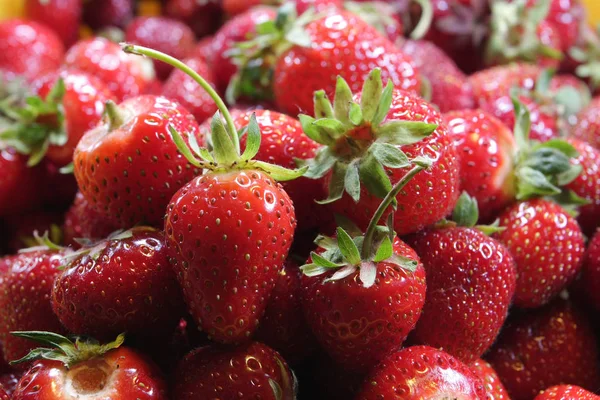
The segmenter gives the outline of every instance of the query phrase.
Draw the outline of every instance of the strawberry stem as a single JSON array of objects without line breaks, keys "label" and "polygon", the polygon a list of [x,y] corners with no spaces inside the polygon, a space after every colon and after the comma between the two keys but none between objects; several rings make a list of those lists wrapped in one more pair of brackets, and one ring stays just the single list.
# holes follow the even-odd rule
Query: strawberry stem
[{"label": "strawberry stem", "polygon": [[432,23],[433,19],[433,9],[430,0],[412,0],[416,3],[421,7],[421,16],[419,21],[413,31],[411,32],[410,37],[411,39],[416,40],[422,39],[428,31]]},{"label": "strawberry stem", "polygon": [[122,126],[125,122],[125,118],[123,114],[118,107],[112,100],[108,100],[105,104],[105,114],[108,118],[109,122],[109,131],[111,132],[117,129]]}]

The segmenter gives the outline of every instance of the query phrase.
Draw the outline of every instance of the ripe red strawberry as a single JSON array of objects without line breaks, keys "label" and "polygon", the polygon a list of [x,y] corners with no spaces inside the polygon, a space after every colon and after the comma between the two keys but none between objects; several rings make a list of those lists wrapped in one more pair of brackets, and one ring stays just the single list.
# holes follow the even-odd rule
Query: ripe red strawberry
[{"label": "ripe red strawberry", "polygon": [[570,133],[573,137],[587,142],[591,145],[600,150],[600,97],[595,97],[587,107],[578,114],[576,124],[572,129]]},{"label": "ripe red strawberry", "polygon": [[83,5],[83,19],[85,23],[95,30],[107,27],[115,27],[124,28],[133,17],[134,13],[134,0],[86,0]]},{"label": "ripe red strawberry", "polygon": [[286,363],[277,352],[262,344],[255,342],[250,343],[236,348],[221,348],[210,346],[201,347],[186,355],[179,365],[175,374],[174,393],[174,398],[178,400],[191,400],[215,398],[229,399],[240,398],[272,400],[295,400],[295,378]]},{"label": "ripe red strawberry", "polygon": [[55,278],[52,293],[52,307],[62,324],[72,333],[89,335],[102,339],[113,337],[116,332],[127,332],[131,335],[149,338],[164,336],[180,319],[185,312],[181,293],[175,274],[169,265],[163,234],[150,228],[137,227],[110,237],[98,243],[91,243],[68,257],[64,271]]},{"label": "ripe red strawberry", "polygon": [[163,10],[167,16],[183,21],[192,29],[198,38],[202,38],[215,32],[221,25],[223,19],[223,15],[222,5],[220,0],[206,0],[202,1],[192,0],[167,0]]},{"label": "ripe red strawberry", "polygon": [[[545,20],[552,24],[557,31],[561,39],[562,51],[566,52],[575,45],[585,23],[586,17],[586,11],[580,0],[551,0],[549,10]],[[529,4],[543,3],[541,0],[529,0]]]},{"label": "ripe red strawberry", "polygon": [[119,45],[103,38],[97,37],[80,41],[70,48],[65,57],[65,66],[88,73],[102,80],[119,100],[141,94],[154,78],[155,74],[151,61],[123,53]]},{"label": "ripe red strawberry", "polygon": [[18,153],[14,148],[9,147],[5,149],[0,148],[0,169],[2,172],[0,175],[0,216],[6,216],[17,213],[21,213],[31,210],[39,201],[39,187],[43,171],[41,167],[29,168],[27,165],[27,157]]},{"label": "ripe red strawberry", "polygon": [[28,18],[34,21],[45,24],[53,29],[60,37],[67,48],[76,42],[79,36],[79,29],[82,11],[82,0],[26,0],[25,5],[25,13]]},{"label": "ripe red strawberry", "polygon": [[106,220],[102,214],[95,210],[80,192],[78,192],[72,205],[65,215],[64,222],[62,227],[65,245],[68,245],[74,248],[78,248],[81,246],[75,239],[89,239],[92,243],[105,238],[118,229],[117,227]]},{"label": "ripe red strawberry", "polygon": [[596,290],[600,288],[600,233],[598,231],[590,241],[586,251],[583,272],[583,276],[580,282],[583,286],[588,300],[591,305],[597,309],[600,309],[600,290]]},{"label": "ripe red strawberry", "polygon": [[10,400],[10,398],[8,394],[2,385],[0,385],[0,400]]},{"label": "ripe red strawberry", "polygon": [[[156,16],[158,17],[138,17],[131,21],[125,32],[125,40],[128,42],[152,48],[169,54],[178,59],[184,59],[194,49],[195,39],[194,34],[190,28],[184,23],[168,17]],[[163,80],[167,78],[173,69],[170,65],[155,60],[154,65],[158,77]]]},{"label": "ripe red strawberry", "polygon": [[167,387],[158,369],[143,356],[126,347],[120,347],[124,340],[124,336],[119,336],[114,342],[103,345],[91,340],[85,341],[80,338],[72,340],[56,334],[44,332],[18,332],[19,337],[27,338],[37,341],[50,348],[41,349],[37,354],[33,352],[28,360],[39,358],[23,376],[19,382],[12,398],[14,400],[30,400],[34,399],[55,400],[95,399],[99,398],[149,400],[167,400]]},{"label": "ripe red strawberry", "polygon": [[74,172],[83,195],[94,207],[113,223],[122,228],[128,228],[140,222],[158,226],[162,224],[166,208],[170,198],[176,191],[200,172],[195,168],[179,153],[169,130],[170,126],[180,131],[195,137],[198,143],[203,144],[205,140],[198,135],[198,127],[192,115],[180,105],[165,98],[147,95],[126,100],[117,107],[112,103],[107,103],[107,117],[95,128],[87,132],[77,146],[74,156]]},{"label": "ripe red strawberry", "polygon": [[591,390],[595,389],[600,381],[600,369],[597,362],[599,354],[594,333],[585,317],[570,302],[559,299],[543,308],[511,315],[498,340],[486,358],[497,372],[513,400],[529,400],[538,394],[540,390],[559,384],[575,384]]},{"label": "ripe red strawberry", "polygon": [[486,400],[510,400],[509,395],[493,367],[487,362],[481,359],[479,359],[471,363],[469,367],[473,374],[479,378],[480,378],[484,385],[487,395],[483,398]]},{"label": "ripe red strawberry", "polygon": [[64,329],[52,311],[51,304],[51,293],[53,280],[60,272],[58,268],[62,263],[65,252],[47,249],[24,252],[14,256],[6,257],[0,260],[0,340],[5,361],[10,361],[18,359],[24,356],[34,347],[32,343],[24,339],[10,335],[10,332],[25,330],[52,330],[60,333]]},{"label": "ripe red strawberry", "polygon": [[407,40],[402,43],[401,49],[413,59],[416,68],[427,79],[431,89],[431,102],[438,106],[442,113],[448,112],[453,110],[474,109],[475,102],[472,91],[471,85],[466,76],[457,66],[452,59],[447,56],[441,49],[431,42],[420,40]]},{"label": "ripe red strawberry", "polygon": [[[57,34],[48,27],[37,22],[12,19],[0,23],[0,70],[5,74],[4,78],[9,80],[16,75],[31,80],[42,74],[58,69],[64,58],[65,48]],[[20,55],[15,58],[15,54]]]},{"label": "ripe red strawberry", "polygon": [[[195,118],[198,123],[202,123],[213,115],[217,111],[217,106],[209,95],[189,76],[182,71],[176,69],[171,74],[164,84],[161,91],[162,95],[177,102],[186,108]],[[214,75],[212,71],[204,60],[197,56],[184,59],[185,64],[202,76],[214,87],[216,86]]]},{"label": "ripe red strawberry", "polygon": [[595,394],[580,387],[575,385],[558,385],[544,390],[538,395],[536,396],[534,400],[600,400],[600,396],[595,395]]},{"label": "ripe red strawberry", "polygon": [[408,241],[420,257],[426,272],[427,292],[422,314],[411,336],[412,342],[442,349],[462,361],[469,364],[483,355],[495,340],[506,318],[514,294],[516,281],[516,269],[512,258],[507,249],[499,242],[489,237],[479,230],[473,227],[477,220],[476,202],[464,193],[459,200],[454,213],[454,219],[459,226],[451,226],[428,229],[413,236]]},{"label": "ripe red strawberry", "polygon": [[485,390],[481,380],[472,373],[467,366],[450,355],[446,353],[427,346],[413,346],[392,353],[373,371],[368,375],[356,400],[374,400],[392,398],[400,400],[419,399],[453,399],[476,400],[485,399]]}]

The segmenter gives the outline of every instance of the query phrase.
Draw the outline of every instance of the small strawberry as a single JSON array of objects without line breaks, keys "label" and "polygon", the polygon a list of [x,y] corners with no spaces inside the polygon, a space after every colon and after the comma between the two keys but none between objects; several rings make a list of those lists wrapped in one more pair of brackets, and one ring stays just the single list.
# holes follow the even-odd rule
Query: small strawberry
[{"label": "small strawberry", "polygon": [[74,156],[74,170],[81,192],[89,203],[113,223],[122,228],[128,228],[140,222],[161,226],[164,216],[165,210],[170,198],[176,191],[200,172],[197,168],[193,167],[178,150],[170,131],[170,126],[195,138],[198,143],[203,144],[205,140],[198,135],[198,126],[191,114],[178,104],[163,97],[147,95],[129,99],[117,106],[109,101],[106,106],[106,117],[97,127],[87,132],[77,146]]},{"label": "small strawberry", "polygon": [[167,16],[183,21],[190,27],[198,38],[201,38],[214,33],[220,26],[223,20],[223,12],[221,0],[205,0],[201,1],[195,0],[167,0],[163,10]]},{"label": "small strawberry", "polygon": [[283,359],[277,352],[262,344],[255,342],[250,343],[236,348],[220,348],[212,346],[207,346],[199,348],[186,355],[177,368],[174,385],[174,398],[178,400],[190,400],[219,398],[224,399],[244,398],[270,400],[291,400],[295,399],[296,384],[294,376]]},{"label": "small strawberry", "polygon": [[118,229],[114,224],[112,224],[104,218],[103,214],[96,211],[80,192],[78,192],[72,205],[65,215],[62,228],[64,237],[64,244],[78,249],[80,246],[76,239],[86,239],[95,242],[105,238]]},{"label": "small strawberry", "polygon": [[[182,22],[166,17],[158,16],[160,17],[138,17],[131,21],[125,32],[125,40],[128,42],[152,48],[163,52],[167,52],[176,58],[181,59],[186,58],[194,48],[195,42],[194,34],[190,28]],[[154,67],[158,77],[162,80],[167,79],[173,68],[169,65],[156,60]]]},{"label": "small strawberry", "polygon": [[114,400],[167,400],[167,386],[156,366],[150,363],[147,359],[128,348],[122,346],[125,337],[121,335],[113,342],[102,345],[90,339],[85,340],[78,337],[73,340],[54,333],[34,331],[36,332],[13,332],[18,337],[35,341],[48,347],[35,350],[18,362],[33,361],[33,365],[21,378],[13,395],[12,400],[31,400],[35,399],[54,400],[89,400],[103,398]]},{"label": "small strawberry", "polygon": [[486,393],[481,380],[472,373],[466,365],[446,353],[427,346],[413,346],[392,353],[368,375],[356,400],[367,400],[392,399],[405,400],[448,399],[477,400],[484,399]]},{"label": "small strawberry", "polygon": [[510,400],[508,393],[494,369],[489,363],[481,359],[478,359],[471,363],[469,367],[473,374],[479,378],[480,378],[484,385],[487,395],[481,400]]},{"label": "small strawberry", "polygon": [[557,385],[544,390],[538,395],[536,396],[534,400],[600,400],[600,396],[595,395],[595,394],[580,387],[575,385]]},{"label": "small strawberry", "polygon": [[[177,102],[187,109],[195,118],[198,123],[202,123],[212,116],[216,112],[217,107],[211,97],[206,94],[192,78],[182,71],[175,69],[171,74],[162,87],[161,94],[166,97]],[[213,72],[202,58],[195,56],[184,60],[185,64],[197,73],[202,76],[214,87],[216,86]]]},{"label": "small strawberry", "polygon": [[98,37],[79,41],[71,47],[65,56],[65,65],[70,68],[76,69],[94,76],[103,81],[119,100],[141,94],[154,78],[155,74],[154,69],[150,61],[142,58],[137,58],[131,55],[123,53],[118,45],[103,38]]},{"label": "small strawberry", "polygon": [[497,342],[486,357],[498,374],[513,400],[528,400],[537,395],[539,391],[558,384],[574,384],[592,390],[598,387],[600,380],[600,369],[597,361],[599,355],[595,335],[585,316],[576,309],[572,303],[559,299],[539,310],[527,311],[511,315]]},{"label": "small strawberry", "polygon": [[10,147],[4,148],[0,145],[0,169],[2,172],[0,175],[0,216],[6,216],[23,213],[29,211],[39,204],[39,187],[42,181],[43,171],[40,167],[31,168],[27,166],[27,157],[17,152],[14,148]]},{"label": "small strawberry", "polygon": [[86,0],[83,5],[83,19],[85,23],[95,30],[107,27],[113,27],[124,28],[134,16],[134,0]]},{"label": "small strawberry", "polygon": [[600,97],[597,97],[592,100],[590,104],[577,115],[577,122],[570,132],[570,135],[580,140],[585,141],[596,148],[600,150]]},{"label": "small strawberry", "polygon": [[79,36],[79,28],[82,11],[82,0],[25,0],[25,13],[30,20],[45,24],[53,29],[60,37],[67,48],[76,42]]},{"label": "small strawberry", "polygon": [[600,287],[600,232],[597,232],[590,241],[586,251],[583,272],[583,276],[580,283],[583,285],[588,301],[593,307],[600,310],[600,291],[598,290]]}]

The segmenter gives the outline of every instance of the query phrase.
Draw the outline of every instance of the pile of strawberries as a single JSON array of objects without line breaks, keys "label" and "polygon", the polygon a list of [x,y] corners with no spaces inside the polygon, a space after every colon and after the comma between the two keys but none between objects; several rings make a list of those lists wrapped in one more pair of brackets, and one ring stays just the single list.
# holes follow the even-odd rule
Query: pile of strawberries
[{"label": "pile of strawberries", "polygon": [[0,23],[0,400],[244,400],[389,400],[450,399],[473,400],[600,400],[600,324],[600,167],[600,35],[587,25],[586,11],[578,0],[392,0],[385,2],[347,2],[340,0],[164,0],[161,16],[140,16],[141,3],[130,0],[26,0],[27,17]]}]

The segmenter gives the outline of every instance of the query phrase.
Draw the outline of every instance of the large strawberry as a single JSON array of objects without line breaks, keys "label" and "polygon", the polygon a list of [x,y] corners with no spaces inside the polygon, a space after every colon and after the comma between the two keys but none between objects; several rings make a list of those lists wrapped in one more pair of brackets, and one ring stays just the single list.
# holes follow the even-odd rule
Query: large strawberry
[{"label": "large strawberry", "polygon": [[113,400],[167,400],[167,386],[157,367],[143,356],[126,347],[121,347],[125,338],[121,334],[115,341],[101,345],[96,341],[79,337],[71,339],[54,333],[34,331],[35,332],[15,332],[16,337],[37,342],[45,346],[34,350],[20,361],[33,362],[32,366],[21,378],[12,397],[13,400],[30,400],[34,399],[55,400],[69,400],[109,398]]},{"label": "large strawberry", "polygon": [[599,400],[600,396],[597,395],[578,386],[574,385],[557,385],[544,390],[538,395],[536,396],[534,400]]},{"label": "large strawberry", "polygon": [[583,314],[571,303],[562,299],[558,299],[542,309],[516,313],[510,317],[497,342],[486,357],[498,374],[513,400],[529,400],[537,395],[539,391],[558,384],[573,384],[592,390],[596,389],[600,380],[600,370],[597,359],[599,355],[594,332]]},{"label": "large strawberry", "polygon": [[514,294],[516,281],[516,269],[512,258],[507,249],[499,242],[489,237],[474,226],[478,219],[477,202],[465,193],[459,199],[453,214],[454,222],[447,222],[414,235],[408,241],[419,255],[426,271],[427,292],[422,314],[411,336],[413,342],[442,349],[465,363],[470,363],[481,357],[493,343],[505,320]]},{"label": "large strawberry", "polygon": [[262,344],[255,342],[250,343],[236,348],[221,348],[210,346],[201,347],[186,355],[177,368],[174,385],[174,398],[178,400],[190,400],[220,398],[225,399],[243,398],[267,400],[295,400],[296,383],[294,376],[283,359],[277,352]]},{"label": "large strawberry", "polygon": [[64,216],[64,222],[62,227],[64,244],[74,247],[81,247],[77,239],[86,239],[95,242],[107,237],[113,232],[117,230],[116,226],[105,219],[103,214],[98,212],[85,198],[80,192],[78,192],[71,206]]},{"label": "large strawberry", "polygon": [[186,133],[185,138],[192,137],[199,143],[203,145],[204,139],[198,135],[198,126],[192,115],[180,105],[163,97],[147,95],[129,99],[117,106],[109,102],[106,106],[106,117],[97,127],[87,132],[77,146],[74,157],[74,170],[81,192],[92,205],[107,218],[121,228],[128,228],[141,221],[153,225],[161,226],[169,199],[178,189],[200,173],[199,169],[192,166],[178,150],[170,131],[170,127]]},{"label": "large strawberry", "polygon": [[79,36],[79,29],[82,10],[82,0],[25,0],[25,13],[30,20],[45,24],[53,29],[60,37],[67,48],[76,42]]},{"label": "large strawberry", "polygon": [[472,373],[468,366],[446,353],[427,346],[413,346],[392,353],[368,375],[356,400],[365,400],[394,399],[400,400],[451,399],[476,400],[485,399],[485,390],[481,380]]},{"label": "large strawberry", "polygon": [[474,375],[475,375],[481,379],[487,392],[485,400],[511,400],[505,388],[497,374],[493,368],[488,362],[481,359],[473,361],[469,366]]}]

